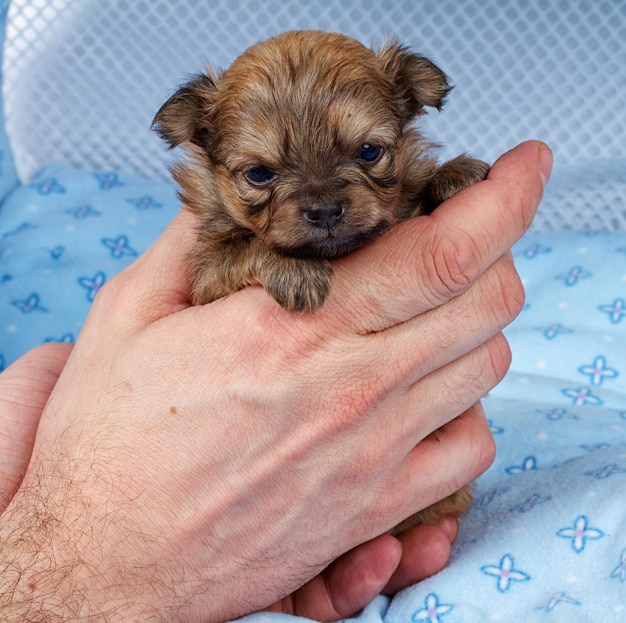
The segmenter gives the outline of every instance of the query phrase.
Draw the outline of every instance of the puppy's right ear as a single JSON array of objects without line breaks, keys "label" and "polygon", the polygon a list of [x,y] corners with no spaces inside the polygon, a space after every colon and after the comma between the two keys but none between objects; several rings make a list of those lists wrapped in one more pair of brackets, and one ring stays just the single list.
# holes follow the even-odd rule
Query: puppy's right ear
[{"label": "puppy's right ear", "polygon": [[448,79],[444,72],[426,57],[413,53],[410,49],[396,41],[392,41],[381,49],[378,54],[387,75],[391,78],[397,89],[397,99],[399,108],[408,119],[424,113],[424,107],[441,108],[447,95],[451,89]]},{"label": "puppy's right ear", "polygon": [[173,148],[187,141],[194,143],[201,146],[206,146],[211,134],[208,117],[217,91],[217,87],[213,79],[205,74],[200,74],[178,89],[162,106],[156,114],[152,123],[151,128]]}]

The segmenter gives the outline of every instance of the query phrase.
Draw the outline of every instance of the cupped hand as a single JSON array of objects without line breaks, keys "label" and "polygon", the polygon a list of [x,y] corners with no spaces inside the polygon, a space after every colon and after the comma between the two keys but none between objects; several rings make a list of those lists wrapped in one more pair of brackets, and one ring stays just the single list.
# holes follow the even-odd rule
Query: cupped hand
[{"label": "cupped hand", "polygon": [[[193,218],[183,211],[145,255],[102,288],[41,417],[32,456],[22,483],[0,520],[5,568],[17,569],[12,593],[30,596],[29,608],[53,609],[77,621],[96,612],[104,621],[142,620],[166,613],[169,621],[220,621],[277,603],[289,607],[285,596],[304,586],[343,554],[364,543],[385,544],[380,535],[407,516],[441,498],[478,475],[492,460],[494,446],[481,410],[473,406],[505,373],[511,356],[500,330],[520,311],[524,295],[507,251],[525,231],[537,207],[551,160],[546,146],[528,142],[499,159],[486,180],[458,194],[430,216],[402,224],[369,246],[336,262],[332,292],[322,310],[301,316],[284,311],[260,288],[249,288],[202,307],[189,307],[184,261],[193,240]],[[391,590],[416,572],[401,555],[386,582]]]},{"label": "cupped hand", "polygon": [[[354,615],[383,590],[391,593],[432,575],[441,569],[449,559],[450,545],[456,537],[458,523],[450,517],[436,526],[416,526],[398,539],[389,535],[383,535],[358,546],[340,557],[305,585],[267,608],[322,621],[339,619]],[[70,354],[72,345],[63,343],[48,343],[32,349],[0,375],[0,514],[12,499],[28,466],[39,420],[44,408]]]}]

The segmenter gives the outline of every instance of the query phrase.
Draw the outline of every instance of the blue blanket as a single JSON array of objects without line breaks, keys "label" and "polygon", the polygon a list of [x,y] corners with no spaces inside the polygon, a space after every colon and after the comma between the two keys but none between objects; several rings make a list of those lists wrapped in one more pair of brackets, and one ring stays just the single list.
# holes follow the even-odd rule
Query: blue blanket
[{"label": "blue blanket", "polygon": [[33,346],[48,341],[74,341],[97,291],[105,282],[145,251],[181,207],[173,185],[145,180],[112,172],[84,172],[60,164],[43,168],[27,185],[19,187],[9,195],[0,208],[0,370]]}]

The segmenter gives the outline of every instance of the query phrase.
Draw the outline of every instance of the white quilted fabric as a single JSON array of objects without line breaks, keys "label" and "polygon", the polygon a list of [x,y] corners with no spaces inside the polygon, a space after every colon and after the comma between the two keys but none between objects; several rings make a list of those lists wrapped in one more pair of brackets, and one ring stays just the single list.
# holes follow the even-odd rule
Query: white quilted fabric
[{"label": "white quilted fabric", "polygon": [[[248,45],[288,28],[319,28],[345,32],[376,48],[388,36],[395,36],[436,61],[457,84],[442,114],[433,112],[423,121],[427,135],[445,145],[444,157],[468,151],[488,161],[522,140],[535,137],[547,141],[555,151],[557,169],[574,165],[581,167],[626,157],[626,116],[623,97],[626,80],[626,3],[621,0],[528,0],[483,0],[471,3],[452,0],[320,0],[314,3],[303,0],[210,0],[12,0],[5,63],[6,112],[19,172],[26,179],[43,164],[57,161],[97,168],[110,168],[167,179],[166,163],[171,156],[148,128],[154,112],[179,83],[208,63],[223,68]],[[602,226],[626,228],[623,200],[620,208],[600,219]],[[569,212],[563,211],[538,224],[540,228],[569,223]],[[574,227],[598,227],[598,219],[576,221]],[[622,169],[617,172],[619,184],[626,181]]]}]

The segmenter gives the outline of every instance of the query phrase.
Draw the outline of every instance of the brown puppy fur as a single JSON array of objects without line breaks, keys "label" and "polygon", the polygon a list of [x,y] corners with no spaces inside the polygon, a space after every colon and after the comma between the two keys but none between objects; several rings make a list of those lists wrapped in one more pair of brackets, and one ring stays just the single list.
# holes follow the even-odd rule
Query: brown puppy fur
[{"label": "brown puppy fur", "polygon": [[[363,245],[399,221],[427,213],[456,192],[486,176],[488,165],[464,155],[440,166],[432,155],[433,145],[425,141],[411,123],[429,107],[440,109],[450,88],[446,75],[427,59],[392,41],[376,53],[344,35],[315,31],[287,32],[249,48],[222,74],[199,75],[178,90],[158,111],[152,127],[172,146],[184,145],[188,160],[174,166],[173,174],[181,189],[180,198],[199,218],[198,241],[189,258],[193,304],[204,304],[252,284],[260,284],[282,305],[298,313],[322,306],[333,275],[329,260]],[[472,499],[467,487],[409,520],[410,524],[436,521],[439,517],[465,513]]]}]

